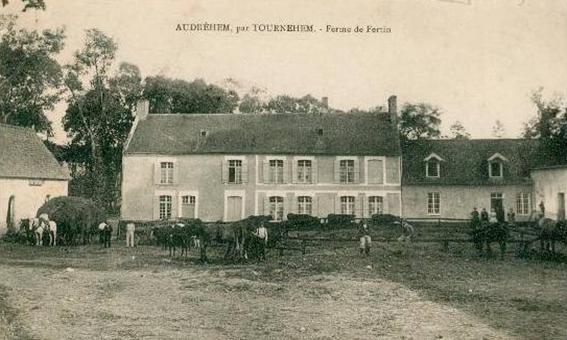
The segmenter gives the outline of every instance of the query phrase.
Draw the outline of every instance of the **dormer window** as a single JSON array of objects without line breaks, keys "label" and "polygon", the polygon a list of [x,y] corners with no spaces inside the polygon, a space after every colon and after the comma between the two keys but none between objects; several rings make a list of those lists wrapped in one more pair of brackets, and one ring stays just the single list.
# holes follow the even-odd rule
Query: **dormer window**
[{"label": "dormer window", "polygon": [[424,159],[425,163],[425,173],[426,177],[431,178],[439,178],[440,176],[441,161],[445,160],[438,155],[434,153],[433,153]]},{"label": "dormer window", "polygon": [[200,133],[201,137],[207,137],[208,135],[208,131],[203,129],[204,130],[200,130]]},{"label": "dormer window", "polygon": [[499,153],[497,153],[493,155],[488,159],[488,173],[490,178],[503,178],[504,168],[504,162],[509,160]]}]

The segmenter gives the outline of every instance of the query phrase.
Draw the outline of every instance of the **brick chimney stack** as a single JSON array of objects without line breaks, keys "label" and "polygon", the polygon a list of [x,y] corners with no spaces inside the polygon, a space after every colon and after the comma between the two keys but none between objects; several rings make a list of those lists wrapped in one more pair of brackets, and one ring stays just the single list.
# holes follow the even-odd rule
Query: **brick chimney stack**
[{"label": "brick chimney stack", "polygon": [[149,101],[145,99],[143,99],[138,101],[136,106],[135,115],[139,120],[145,120],[147,117],[149,113]]},{"label": "brick chimney stack", "polygon": [[397,122],[397,97],[394,95],[393,95],[388,98],[388,110],[389,118],[390,122],[394,123]]}]

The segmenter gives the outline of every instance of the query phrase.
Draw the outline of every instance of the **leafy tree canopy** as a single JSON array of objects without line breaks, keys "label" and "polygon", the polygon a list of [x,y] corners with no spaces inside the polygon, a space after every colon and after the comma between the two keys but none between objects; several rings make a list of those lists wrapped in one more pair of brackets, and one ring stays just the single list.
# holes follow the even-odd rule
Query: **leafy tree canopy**
[{"label": "leafy tree canopy", "polygon": [[451,125],[450,130],[450,134],[449,138],[454,139],[470,139],[470,134],[465,128],[460,121],[456,121]]},{"label": "leafy tree canopy", "polygon": [[[23,12],[25,12],[29,9],[41,10],[45,10],[46,8],[45,0],[21,0],[24,5]],[[1,0],[2,7],[4,7],[8,5],[10,1],[8,0]]]},{"label": "leafy tree canopy", "polygon": [[403,140],[424,139],[439,138],[441,133],[439,128],[441,121],[440,117],[441,113],[439,109],[430,104],[424,103],[413,104],[411,103],[405,103],[401,109],[399,120],[399,129]]},{"label": "leafy tree canopy", "polygon": [[45,115],[45,111],[53,109],[55,103],[60,99],[61,93],[60,88],[62,77],[61,67],[54,57],[63,49],[65,36],[63,29],[36,31],[30,31],[26,29],[17,27],[15,16],[0,15],[0,122],[27,127],[34,127],[38,131],[52,133],[51,124]]}]

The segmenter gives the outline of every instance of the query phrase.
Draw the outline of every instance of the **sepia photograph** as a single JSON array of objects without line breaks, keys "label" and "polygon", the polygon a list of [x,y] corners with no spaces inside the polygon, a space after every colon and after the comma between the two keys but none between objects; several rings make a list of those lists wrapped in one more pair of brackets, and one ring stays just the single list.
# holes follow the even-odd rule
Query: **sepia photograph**
[{"label": "sepia photograph", "polygon": [[412,340],[567,339],[567,0],[309,0],[0,0],[0,339],[389,339]]}]

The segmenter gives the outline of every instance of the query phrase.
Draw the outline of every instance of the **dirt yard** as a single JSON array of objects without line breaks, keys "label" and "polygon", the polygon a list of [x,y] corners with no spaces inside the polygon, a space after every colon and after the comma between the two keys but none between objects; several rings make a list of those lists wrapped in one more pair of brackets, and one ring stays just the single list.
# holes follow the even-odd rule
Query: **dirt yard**
[{"label": "dirt yard", "polygon": [[263,339],[567,339],[567,268],[566,264],[512,259],[478,259],[464,247],[442,252],[437,247],[417,244],[379,244],[368,258],[359,258],[354,245],[337,244],[309,248],[306,256],[296,253],[279,256],[272,250],[266,263],[241,265],[214,264],[200,265],[195,263],[195,258],[170,260],[159,248],[147,246],[127,250],[120,244],[108,250],[95,246],[50,249],[0,243],[0,339]]}]

